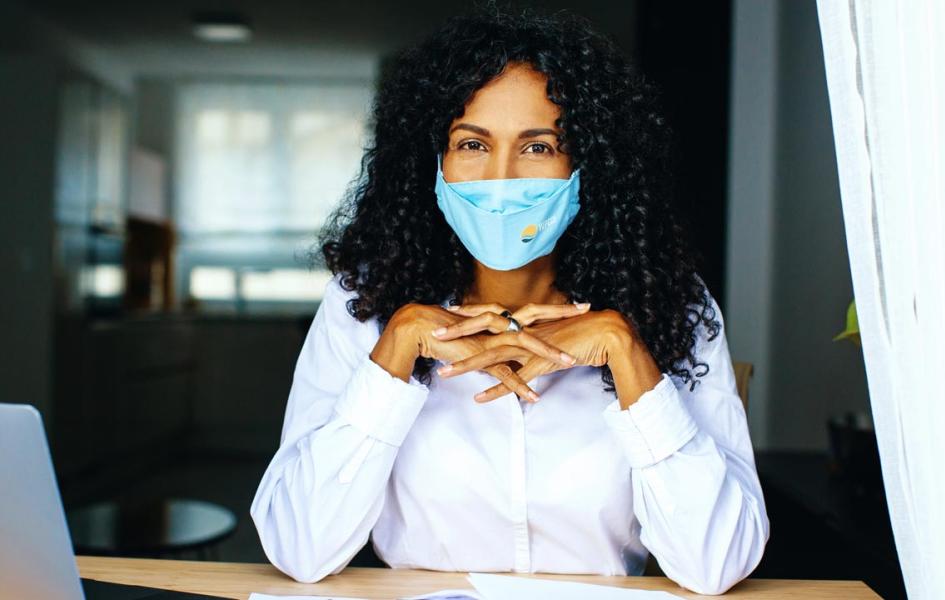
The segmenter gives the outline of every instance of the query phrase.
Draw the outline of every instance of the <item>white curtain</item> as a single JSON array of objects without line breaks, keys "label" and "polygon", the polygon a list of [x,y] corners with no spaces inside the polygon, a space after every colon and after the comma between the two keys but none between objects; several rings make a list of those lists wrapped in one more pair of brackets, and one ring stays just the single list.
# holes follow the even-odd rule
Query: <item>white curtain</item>
[{"label": "white curtain", "polygon": [[871,399],[891,520],[908,596],[915,599],[945,599],[945,380],[945,300],[945,28],[945,3],[940,0],[817,0],[838,162],[845,228]]}]

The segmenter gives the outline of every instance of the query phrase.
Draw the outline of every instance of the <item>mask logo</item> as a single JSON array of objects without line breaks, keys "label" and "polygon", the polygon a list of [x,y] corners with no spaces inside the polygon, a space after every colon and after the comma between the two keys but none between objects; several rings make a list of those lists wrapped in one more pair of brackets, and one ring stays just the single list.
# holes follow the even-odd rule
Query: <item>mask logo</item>
[{"label": "mask logo", "polygon": [[521,233],[521,240],[524,244],[532,241],[539,230],[535,224],[530,224],[523,229]]},{"label": "mask logo", "polygon": [[538,232],[548,229],[552,225],[554,224],[556,217],[552,216],[538,224],[539,225],[531,224],[527,225],[522,231],[520,235],[522,243],[526,243],[530,242],[537,236]]}]

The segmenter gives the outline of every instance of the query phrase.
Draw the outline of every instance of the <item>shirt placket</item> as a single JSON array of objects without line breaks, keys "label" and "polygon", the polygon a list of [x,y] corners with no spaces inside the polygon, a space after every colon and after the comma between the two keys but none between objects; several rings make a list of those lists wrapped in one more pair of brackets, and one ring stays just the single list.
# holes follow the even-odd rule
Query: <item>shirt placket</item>
[{"label": "shirt placket", "polygon": [[510,436],[510,489],[511,515],[513,522],[514,549],[515,553],[513,571],[527,573],[531,571],[530,546],[527,516],[527,489],[525,415],[531,405],[527,401],[519,400],[515,394],[510,394],[511,427]]}]

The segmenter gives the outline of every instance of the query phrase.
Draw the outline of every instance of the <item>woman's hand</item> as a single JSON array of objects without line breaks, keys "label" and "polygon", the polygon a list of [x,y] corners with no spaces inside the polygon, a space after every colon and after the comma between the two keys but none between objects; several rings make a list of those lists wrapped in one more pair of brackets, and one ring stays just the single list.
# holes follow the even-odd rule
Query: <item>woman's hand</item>
[{"label": "woman's hand", "polygon": [[[522,367],[517,373],[521,376],[525,365],[530,365],[530,370],[538,367],[541,373],[573,366],[578,363],[578,359],[538,336],[533,335],[531,326],[538,327],[542,324],[572,320],[587,313],[590,307],[588,303],[578,304],[529,304],[511,314],[524,328],[519,332],[507,332],[509,320],[499,314],[507,309],[497,304],[483,304],[449,307],[452,312],[468,317],[450,326],[442,327],[432,333],[439,339],[458,339],[485,331],[495,334],[484,338],[487,350],[473,357],[439,368],[438,373],[444,377],[484,368],[489,365],[499,362],[515,361]],[[510,392],[507,386],[502,386],[500,392],[488,395],[478,394],[475,400],[483,402]],[[529,397],[534,402],[539,398]]]},{"label": "woman's hand", "polygon": [[[522,332],[516,335],[527,333],[556,348],[560,348],[576,359],[575,365],[590,366],[611,365],[620,399],[632,396],[627,405],[658,382],[660,375],[658,368],[628,319],[619,312],[611,309],[599,311],[589,311],[564,319],[539,323],[524,327]],[[539,375],[567,368],[544,357],[534,356],[524,362],[516,374],[527,383]],[[453,376],[470,370],[481,369],[495,359],[487,352],[453,363],[451,369],[442,376]],[[477,402],[487,402],[508,393],[509,389],[501,383],[476,395]]]},{"label": "woman's hand", "polygon": [[[575,310],[571,304],[571,316],[524,326],[521,332],[511,332],[498,334],[503,340],[492,344],[489,350],[438,369],[441,376],[448,377],[483,368],[500,360],[516,359],[523,365],[516,373],[523,381],[527,382],[539,375],[578,365],[606,365],[607,351],[605,342],[604,311]],[[573,363],[565,364],[560,360],[555,360],[547,354],[521,352],[523,344],[515,339],[534,340],[545,346],[559,349],[575,359]],[[499,384],[476,395],[477,402],[487,402],[506,394],[510,391],[506,386]],[[461,322],[453,326],[453,331],[460,332],[476,328]],[[550,305],[562,311],[568,310],[567,305]],[[495,314],[507,324],[508,320]],[[471,322],[477,317],[466,321]]]},{"label": "woman's hand", "polygon": [[[435,305],[425,305],[412,303],[403,306],[394,313],[372,352],[370,358],[390,373],[406,382],[412,372],[415,361],[420,356],[448,362],[461,360],[483,352],[486,348],[484,336],[466,336],[452,340],[439,340],[431,333],[442,327],[449,327],[464,318]],[[489,364],[482,369],[495,377],[508,389],[523,397],[533,398],[538,396],[507,364]]]},{"label": "woman's hand", "polygon": [[[502,337],[499,343],[491,339],[487,339],[490,355],[498,361],[509,361],[514,360],[522,364],[533,356],[540,356],[566,367],[574,365],[576,361],[574,357],[525,331],[515,332],[508,332],[509,319],[499,314],[507,309],[497,304],[478,304],[447,307],[453,314],[469,317],[458,321],[450,325],[440,327],[431,332],[437,340],[452,340],[482,332],[489,332]],[[523,327],[536,323],[560,320],[583,314],[589,309],[590,304],[534,304],[530,303],[513,313],[512,317]],[[450,365],[439,368],[438,372],[442,374],[450,371]]]}]

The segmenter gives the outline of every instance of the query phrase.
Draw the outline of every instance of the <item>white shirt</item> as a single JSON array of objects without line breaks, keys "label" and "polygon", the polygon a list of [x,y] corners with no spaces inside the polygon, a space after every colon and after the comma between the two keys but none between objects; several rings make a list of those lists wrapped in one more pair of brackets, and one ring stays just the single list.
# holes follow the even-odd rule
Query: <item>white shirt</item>
[{"label": "white shirt", "polygon": [[[625,411],[603,385],[598,368],[579,366],[540,376],[529,383],[542,399],[533,405],[510,393],[489,403],[476,403],[472,396],[498,382],[485,372],[472,372],[442,380],[433,369],[430,386],[394,377],[368,357],[380,335],[376,317],[361,323],[346,312],[345,301],[357,295],[340,287],[337,274],[329,283],[301,350],[288,400],[280,446],[262,478],[250,510],[267,557],[278,568],[300,582],[314,582],[342,570],[371,537],[376,554],[392,567],[453,571],[641,575],[649,552],[653,552],[666,576],[696,593],[722,593],[749,574],[759,562],[769,535],[769,523],[757,474],[743,406],[738,396],[724,329],[710,342],[701,324],[694,353],[711,368],[693,391],[669,374]],[[720,323],[721,311],[712,299]]]}]

